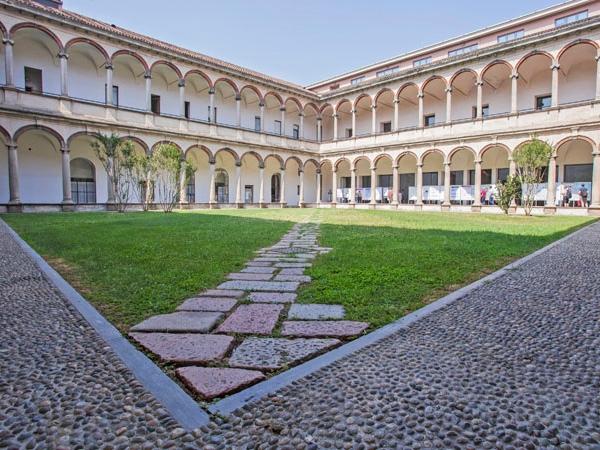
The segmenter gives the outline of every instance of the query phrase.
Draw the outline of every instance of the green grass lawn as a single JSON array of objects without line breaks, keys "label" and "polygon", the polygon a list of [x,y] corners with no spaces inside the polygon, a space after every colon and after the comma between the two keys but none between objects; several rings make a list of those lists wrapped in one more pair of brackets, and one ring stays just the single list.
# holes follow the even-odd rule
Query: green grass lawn
[{"label": "green grass lawn", "polygon": [[359,210],[270,209],[264,210],[224,210],[165,214],[159,213],[130,213],[123,215],[112,213],[5,215],[5,219],[111,320],[123,330],[142,319],[157,313],[172,311],[184,299],[202,289],[217,286],[227,273],[240,268],[255,250],[275,242],[297,221],[317,218],[321,220],[321,244],[333,248],[332,252],[320,257],[308,272],[314,281],[301,289],[299,301],[345,305],[349,319],[368,321],[374,328],[386,324],[422,306],[427,302],[482,276],[561,237],[593,219],[580,217],[532,217],[468,214],[413,213]]}]

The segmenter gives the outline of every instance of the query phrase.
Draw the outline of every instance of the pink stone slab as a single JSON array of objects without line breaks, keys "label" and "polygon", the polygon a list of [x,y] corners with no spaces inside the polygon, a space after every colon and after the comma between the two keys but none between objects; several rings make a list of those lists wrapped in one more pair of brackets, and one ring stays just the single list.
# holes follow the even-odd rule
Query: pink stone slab
[{"label": "pink stone slab", "polygon": [[267,335],[271,333],[277,322],[284,305],[276,304],[249,304],[247,305],[241,305],[218,327],[217,332],[224,333],[260,334]]},{"label": "pink stone slab", "polygon": [[130,331],[163,332],[178,332],[201,333],[205,333],[210,331],[222,317],[223,313],[213,312],[185,311],[180,311],[174,313],[159,315],[151,317],[132,327]]},{"label": "pink stone slab", "polygon": [[287,321],[283,322],[282,331],[282,336],[309,337],[350,337],[355,336],[361,333],[368,327],[368,323],[360,322],[339,320],[341,321]]},{"label": "pink stone slab", "polygon": [[260,381],[265,378],[261,372],[252,370],[225,368],[182,367],[176,370],[177,375],[181,378],[188,387],[206,400],[211,400],[215,398],[232,392]]},{"label": "pink stone slab", "polygon": [[196,363],[204,363],[222,359],[230,348],[233,342],[233,337],[221,335],[216,335],[177,333],[137,333],[133,332],[128,335],[145,348],[159,357],[161,361],[166,362],[195,364]]},{"label": "pink stone slab", "polygon": [[200,294],[201,296],[214,297],[226,297],[237,298],[242,297],[243,293],[237,290],[219,289],[208,289]]},{"label": "pink stone slab", "polygon": [[195,297],[187,300],[177,308],[177,311],[207,311],[226,312],[231,310],[237,302],[236,299],[224,297]]}]

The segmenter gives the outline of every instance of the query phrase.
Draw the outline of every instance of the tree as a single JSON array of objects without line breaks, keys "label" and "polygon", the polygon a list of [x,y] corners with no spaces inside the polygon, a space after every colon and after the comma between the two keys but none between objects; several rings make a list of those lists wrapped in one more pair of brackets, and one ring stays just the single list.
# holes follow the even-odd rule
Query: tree
[{"label": "tree", "polygon": [[193,172],[193,167],[186,161],[182,159],[179,150],[175,145],[166,143],[158,146],[154,151],[151,158],[155,177],[155,186],[157,191],[158,201],[164,212],[171,212],[178,200],[181,190],[181,186],[186,184]]},{"label": "tree", "polygon": [[132,181],[133,187],[142,205],[142,210],[147,211],[149,208],[153,198],[151,194],[155,183],[155,168],[151,157],[145,154],[138,154],[134,153],[133,157],[132,174]]},{"label": "tree", "polygon": [[517,176],[522,186],[523,192],[522,203],[526,215],[529,216],[533,208],[535,195],[538,192],[539,184],[543,182],[543,178],[544,170],[548,165],[553,152],[552,147],[546,142],[534,138],[529,142],[521,146],[514,152],[513,157],[517,167]]},{"label": "tree", "polygon": [[497,182],[496,187],[498,193],[497,198],[497,203],[504,213],[508,214],[510,206],[514,200],[516,200],[518,194],[521,188],[521,184],[517,176],[510,175],[505,182]]},{"label": "tree", "polygon": [[129,201],[132,184],[132,175],[134,147],[132,142],[122,138],[113,132],[109,135],[98,133],[94,136],[96,140],[91,145],[105,169],[114,198],[115,205],[118,212],[125,212]]}]

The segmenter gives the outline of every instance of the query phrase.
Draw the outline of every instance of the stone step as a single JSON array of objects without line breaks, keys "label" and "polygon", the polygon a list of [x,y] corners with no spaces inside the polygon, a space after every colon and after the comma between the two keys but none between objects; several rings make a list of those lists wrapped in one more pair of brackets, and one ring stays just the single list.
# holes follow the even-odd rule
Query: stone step
[{"label": "stone step", "polygon": [[297,282],[285,282],[263,281],[254,281],[232,280],[222,283],[218,288],[227,289],[234,289],[244,291],[262,291],[285,292],[295,292],[300,284]]},{"label": "stone step", "polygon": [[303,275],[305,270],[304,268],[285,268],[280,270],[279,275]]},{"label": "stone step", "polygon": [[227,275],[227,279],[236,280],[262,281],[270,280],[274,275],[270,273],[231,273]]},{"label": "stone step", "polygon": [[240,272],[245,273],[256,273],[269,274],[274,272],[278,269],[274,267],[255,267],[251,266],[245,268]]},{"label": "stone step", "polygon": [[286,292],[253,292],[249,294],[248,299],[253,302],[262,303],[291,303],[295,302],[297,295],[296,293]]},{"label": "stone step", "polygon": [[295,304],[290,307],[288,314],[288,319],[305,320],[316,320],[339,319],[343,319],[345,315],[345,311],[343,306],[339,305],[313,304]]},{"label": "stone step", "polygon": [[275,263],[275,267],[280,268],[305,268],[310,267],[313,265],[309,263],[303,263],[285,262]]},{"label": "stone step", "polygon": [[265,378],[262,372],[242,369],[222,368],[184,367],[176,370],[177,376],[194,392],[205,400],[210,400],[224,395],[229,394],[255,383]]},{"label": "stone step", "polygon": [[296,339],[274,338],[258,338],[252,337],[244,340],[233,352],[228,362],[231,367],[236,367],[265,370],[273,370],[278,369],[286,365],[291,365],[302,361],[316,354],[324,351],[342,343],[337,339]]},{"label": "stone step", "polygon": [[308,283],[312,280],[310,276],[302,275],[287,275],[279,274],[272,280],[275,281],[294,281],[302,283]]},{"label": "stone step", "polygon": [[284,321],[282,327],[282,336],[307,337],[353,337],[363,332],[369,325],[363,322],[347,321],[341,321]]},{"label": "stone step", "polygon": [[201,296],[212,297],[225,297],[238,298],[240,297],[244,294],[236,290],[211,289],[208,289],[201,294]]},{"label": "stone step", "polygon": [[188,299],[181,305],[177,309],[177,311],[203,311],[226,312],[230,311],[236,304],[237,300],[233,298],[221,297],[207,297],[202,296],[198,297],[195,297]]},{"label": "stone step", "polygon": [[178,312],[154,316],[147,319],[131,328],[132,331],[178,332],[205,333],[210,331],[222,317],[223,314],[216,312],[187,312]]},{"label": "stone step", "polygon": [[273,263],[269,262],[264,262],[251,260],[245,264],[250,267],[269,267],[273,266]]},{"label": "stone step", "polygon": [[206,363],[221,360],[226,354],[232,345],[234,340],[233,337],[221,335],[194,334],[174,333],[138,333],[134,332],[129,334],[130,337],[149,351],[158,356],[161,361],[169,363],[189,364]]},{"label": "stone step", "polygon": [[255,304],[241,305],[215,330],[220,333],[258,334],[263,335],[267,335],[271,333],[276,325],[284,305],[276,304]]}]

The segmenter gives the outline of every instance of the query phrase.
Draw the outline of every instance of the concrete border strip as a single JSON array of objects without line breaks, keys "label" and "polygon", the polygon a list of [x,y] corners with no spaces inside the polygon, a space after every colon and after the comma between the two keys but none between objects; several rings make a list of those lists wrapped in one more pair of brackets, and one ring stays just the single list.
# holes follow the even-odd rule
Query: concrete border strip
[{"label": "concrete border strip", "polygon": [[396,321],[304,363],[228,397],[213,404],[208,408],[211,413],[226,416],[241,408],[281,389],[315,372],[404,329],[419,320],[447,306],[464,297],[469,293],[488,283],[501,277],[532,259],[551,249],[597,223],[595,221],[536,251],[517,260],[490,274],[419,309],[403,317]]},{"label": "concrete border strip", "polygon": [[209,423],[210,419],[209,415],[202,409],[198,403],[146,356],[138,350],[110,323],[34,250],[0,217],[0,224],[6,227],[9,233],[23,250],[34,262],[45,276],[83,317],[111,348],[141,383],[165,408],[182,427],[190,431]]}]

